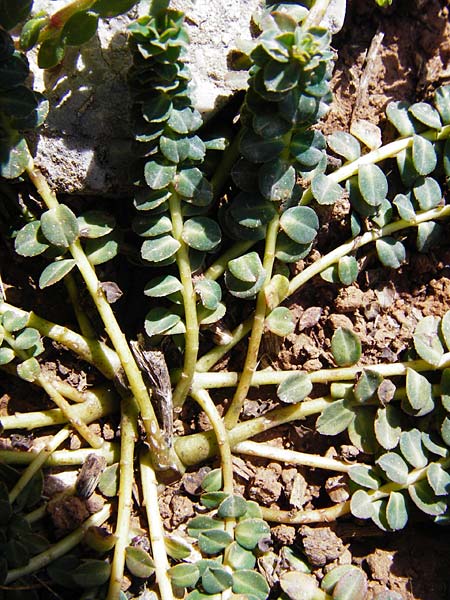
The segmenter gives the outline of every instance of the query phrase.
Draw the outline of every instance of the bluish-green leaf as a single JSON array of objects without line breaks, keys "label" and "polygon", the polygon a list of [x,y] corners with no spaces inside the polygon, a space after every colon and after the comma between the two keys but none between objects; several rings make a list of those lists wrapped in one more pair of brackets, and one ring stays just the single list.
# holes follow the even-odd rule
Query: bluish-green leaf
[{"label": "bluish-green leaf", "polygon": [[429,315],[431,316],[424,317],[418,324],[414,332],[414,346],[420,358],[435,366],[439,365],[444,353],[444,348],[440,339],[438,331],[440,323],[440,318]]},{"label": "bluish-green leaf", "polygon": [[393,203],[396,207],[398,212],[401,219],[408,221],[412,221],[415,219],[416,215],[413,204],[410,199],[409,195],[397,194],[393,200]]},{"label": "bluish-green leaf", "polygon": [[215,567],[213,566],[209,566],[203,571],[201,582],[202,582],[202,586],[206,593],[210,595],[217,594],[231,587],[232,583],[232,576],[230,572],[223,567],[219,566]]},{"label": "bluish-green leaf", "polygon": [[180,247],[180,243],[171,236],[169,235],[163,235],[165,236],[144,241],[141,248],[141,255],[144,260],[157,263],[166,260],[174,255]]},{"label": "bluish-green leaf", "polygon": [[301,373],[290,375],[277,387],[277,395],[280,400],[285,403],[294,404],[302,401],[309,395],[312,390],[312,384],[309,376],[305,373],[299,372]]},{"label": "bluish-green leaf", "polygon": [[219,226],[214,220],[207,217],[193,217],[184,223],[182,234],[183,241],[190,247],[202,251],[209,252],[215,249],[221,242],[221,231]]},{"label": "bluish-green leaf", "polygon": [[220,285],[215,281],[210,280],[206,279],[199,279],[195,284],[194,288],[196,293],[199,297],[201,302],[204,307],[210,310],[215,310],[218,306],[220,302],[222,294]]},{"label": "bluish-green leaf", "polygon": [[365,519],[372,518],[374,512],[372,498],[366,491],[362,490],[357,490],[352,496],[350,502],[350,509],[352,514],[357,518]]},{"label": "bluish-green leaf", "polygon": [[259,183],[259,188],[264,197],[273,202],[285,202],[291,197],[296,179],[296,175],[294,167],[285,161],[280,160],[276,160],[265,164],[260,168],[258,177]]},{"label": "bluish-green leaf", "polygon": [[125,560],[127,568],[133,576],[141,578],[148,578],[155,572],[155,568],[153,560],[149,554],[142,548],[138,546],[127,546],[125,549]]},{"label": "bluish-green leaf", "polygon": [[300,133],[294,135],[291,140],[290,151],[294,158],[302,165],[308,168],[314,167],[319,163],[322,158],[326,143],[324,136],[318,131],[311,130]]},{"label": "bluish-green leaf", "polygon": [[359,485],[365,488],[376,490],[380,487],[381,483],[379,478],[371,467],[367,465],[354,465],[350,467],[348,472],[350,479]]},{"label": "bluish-green leaf", "polygon": [[378,408],[374,426],[377,440],[384,449],[391,450],[395,448],[398,444],[402,431],[400,423],[400,413],[396,407],[387,405],[389,406]]},{"label": "bluish-green leaf", "polygon": [[40,221],[32,221],[20,229],[15,239],[15,251],[22,256],[29,257],[37,256],[45,251],[49,246],[42,234],[40,228]]},{"label": "bluish-green leaf", "polygon": [[447,503],[445,499],[440,499],[435,494],[433,490],[430,486],[427,480],[422,479],[407,488],[411,499],[417,507],[420,510],[426,514],[433,516],[437,516],[443,514],[447,508]]},{"label": "bluish-green leaf", "polygon": [[335,153],[343,157],[348,161],[353,161],[359,158],[361,153],[360,143],[354,136],[346,132],[341,131],[337,131],[327,137],[327,143],[330,149]]},{"label": "bluish-green leaf", "polygon": [[315,211],[308,207],[304,206],[297,206],[286,210],[281,216],[280,221],[280,225],[284,232],[295,242],[299,244],[309,244],[316,238],[319,225],[319,221]]},{"label": "bluish-green leaf", "polygon": [[53,245],[63,248],[68,248],[77,238],[79,234],[79,227],[76,216],[66,205],[61,204],[56,207],[44,212],[41,218],[41,230],[46,239]]},{"label": "bluish-green leaf", "polygon": [[351,329],[339,327],[332,336],[331,343],[331,349],[334,359],[339,367],[350,366],[359,361],[362,352],[361,343],[358,336]]},{"label": "bluish-green leaf", "polygon": [[388,191],[388,185],[386,177],[381,169],[377,165],[371,164],[362,164],[358,170],[358,183],[360,191],[365,201],[372,206],[378,206],[386,196]]},{"label": "bluish-green leaf", "polygon": [[418,224],[417,231],[416,246],[418,251],[424,253],[429,251],[434,246],[438,245],[442,238],[444,230],[438,222],[430,221],[429,221]]},{"label": "bluish-green leaf", "polygon": [[167,573],[171,581],[175,586],[180,587],[194,587],[200,577],[200,573],[198,567],[194,564],[185,563],[181,563],[174,566],[169,569]]},{"label": "bluish-green leaf", "polygon": [[418,416],[422,416],[432,411],[434,407],[434,404],[431,384],[426,377],[411,368],[407,368],[406,373],[406,391],[409,404]]},{"label": "bluish-green leaf", "polygon": [[415,132],[415,126],[408,110],[410,106],[409,103],[402,101],[397,101],[395,102],[391,102],[387,105],[386,114],[389,120],[395,127],[397,129],[401,136],[412,136]]},{"label": "bluish-green leaf", "polygon": [[421,177],[416,182],[413,188],[414,195],[420,206],[421,210],[427,210],[434,208],[440,204],[442,197],[442,192],[440,186],[436,180],[430,177]]},{"label": "bluish-green leaf", "polygon": [[355,418],[355,414],[350,405],[346,400],[340,399],[342,400],[336,400],[325,408],[317,420],[316,425],[316,430],[323,435],[336,435],[344,431],[353,420]]},{"label": "bluish-green leaf", "polygon": [[154,190],[158,190],[166,188],[169,184],[173,182],[176,174],[176,165],[170,165],[162,164],[156,161],[148,161],[144,168],[144,172],[145,180],[149,187]]},{"label": "bluish-green leaf", "polygon": [[381,263],[387,267],[395,269],[399,268],[405,260],[406,256],[406,251],[404,245],[399,241],[392,237],[387,236],[376,240],[376,250]]},{"label": "bluish-green leaf", "polygon": [[408,431],[403,431],[400,438],[400,450],[404,458],[415,468],[422,468],[426,466],[428,462],[427,457],[422,446],[421,433],[418,429],[413,429]]},{"label": "bluish-green leaf", "polygon": [[75,260],[71,259],[64,259],[52,263],[45,268],[42,272],[39,279],[39,286],[41,290],[52,285],[56,283],[62,279],[74,268],[75,264]]},{"label": "bluish-green leaf", "polygon": [[419,102],[410,106],[408,110],[410,114],[421,123],[432,129],[440,129],[442,126],[441,120],[438,111],[428,104],[424,102]]},{"label": "bluish-green leaf", "polygon": [[242,281],[250,283],[254,283],[259,280],[264,271],[259,255],[255,252],[250,252],[250,253],[243,255],[238,258],[229,261],[228,266],[229,271],[231,272],[233,276]]},{"label": "bluish-green leaf", "polygon": [[311,191],[314,198],[319,205],[332,205],[343,196],[344,191],[342,187],[329,176],[322,174],[324,173],[319,173],[311,180]]},{"label": "bluish-green leaf", "polygon": [[230,534],[220,529],[213,529],[207,530],[201,532],[198,537],[198,543],[200,550],[206,554],[211,555],[219,553],[233,541]]},{"label": "bluish-green leaf", "polygon": [[219,506],[217,510],[217,516],[220,518],[237,518],[241,517],[246,513],[247,509],[246,500],[242,496],[234,495],[230,495],[229,497],[224,499]]},{"label": "bluish-green leaf", "polygon": [[386,508],[386,518],[390,528],[395,531],[403,529],[406,525],[408,521],[408,511],[405,496],[400,492],[394,491],[390,493]]},{"label": "bluish-green leaf", "polygon": [[266,139],[256,134],[249,130],[247,130],[242,137],[240,147],[242,155],[251,162],[258,163],[268,162],[277,159],[284,147],[283,139],[279,138]]},{"label": "bluish-green leaf", "polygon": [[349,285],[357,280],[358,274],[358,264],[356,260],[353,256],[345,256],[340,258],[337,265],[337,272],[340,282],[344,285]]},{"label": "bluish-green leaf", "polygon": [[435,104],[438,111],[442,120],[443,124],[450,124],[450,85],[446,85],[438,88],[435,92]]},{"label": "bluish-green leaf", "polygon": [[434,493],[438,496],[448,496],[450,489],[450,474],[444,469],[440,463],[431,463],[427,470],[427,480]]},{"label": "bluish-green leaf", "polygon": [[247,550],[241,546],[237,542],[233,542],[227,549],[227,562],[234,571],[238,570],[247,569],[253,569],[256,563],[256,557],[251,551]]},{"label": "bluish-green leaf", "polygon": [[435,169],[437,162],[437,158],[435,149],[433,143],[428,140],[424,137],[419,135],[414,135],[413,138],[412,153],[412,157],[415,169],[420,175],[424,176],[430,174]]},{"label": "bluish-green leaf", "polygon": [[119,248],[119,244],[118,237],[115,232],[113,232],[100,238],[88,239],[85,249],[89,262],[93,265],[97,265],[102,264],[114,258],[118,254]]},{"label": "bluish-green leaf", "polygon": [[79,236],[86,238],[100,238],[112,232],[115,226],[115,219],[113,215],[103,211],[97,210],[91,210],[80,215],[77,219],[79,230]]},{"label": "bluish-green leaf", "polygon": [[269,331],[281,337],[285,337],[294,331],[295,326],[292,313],[287,307],[276,307],[266,316],[265,325]]},{"label": "bluish-green leaf", "polygon": [[152,336],[165,334],[177,326],[179,328],[182,324],[184,331],[184,326],[181,321],[181,317],[177,314],[173,313],[162,307],[155,307],[148,312],[145,318],[145,328],[147,335]]},{"label": "bluish-green leaf", "polygon": [[242,594],[246,595],[250,594],[260,600],[266,600],[270,590],[268,584],[261,574],[255,571],[243,569],[234,572],[233,575],[232,589],[235,594]]},{"label": "bluish-green leaf", "polygon": [[408,466],[401,456],[393,452],[389,452],[384,454],[377,459],[376,464],[383,470],[390,481],[400,484],[405,484],[408,476]]},{"label": "bluish-green leaf", "polygon": [[255,518],[241,520],[236,526],[235,531],[235,539],[241,546],[249,550],[251,550],[256,547],[261,540],[267,538],[270,533],[270,529],[267,523],[261,519]]}]

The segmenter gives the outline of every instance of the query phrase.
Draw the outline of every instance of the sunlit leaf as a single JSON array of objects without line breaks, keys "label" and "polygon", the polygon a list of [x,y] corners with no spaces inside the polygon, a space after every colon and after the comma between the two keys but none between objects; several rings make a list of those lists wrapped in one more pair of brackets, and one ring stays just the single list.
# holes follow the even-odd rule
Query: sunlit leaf
[{"label": "sunlit leaf", "polygon": [[351,329],[339,327],[332,336],[331,343],[331,349],[333,357],[337,364],[340,367],[353,365],[359,361],[362,352],[361,343],[358,336]]}]

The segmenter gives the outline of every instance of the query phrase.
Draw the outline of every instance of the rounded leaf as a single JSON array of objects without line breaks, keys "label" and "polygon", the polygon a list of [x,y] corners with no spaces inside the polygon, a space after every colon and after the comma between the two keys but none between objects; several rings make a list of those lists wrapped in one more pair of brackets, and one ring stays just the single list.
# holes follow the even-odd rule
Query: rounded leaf
[{"label": "rounded leaf", "polygon": [[223,500],[219,506],[217,512],[217,516],[221,518],[238,518],[246,514],[247,508],[247,504],[245,499],[241,496],[236,495],[232,495]]},{"label": "rounded leaf", "polygon": [[421,123],[431,128],[436,129],[440,129],[442,126],[442,124],[438,111],[428,104],[424,102],[419,102],[410,106],[408,110],[411,115]]},{"label": "rounded leaf", "polygon": [[358,490],[351,496],[350,507],[351,513],[357,518],[365,519],[372,518],[374,510],[371,496],[363,490]]},{"label": "rounded leaf", "polygon": [[377,414],[374,425],[375,433],[377,440],[384,449],[389,450],[394,449],[398,444],[401,435],[400,414],[397,408],[391,406],[387,406],[384,408],[380,408],[377,410]]},{"label": "rounded leaf", "polygon": [[420,321],[416,327],[413,338],[414,340],[414,347],[421,358],[432,365],[438,366],[444,353],[444,349],[439,336],[438,331],[440,323],[440,319],[433,316],[427,316]]},{"label": "rounded leaf", "polygon": [[311,191],[314,198],[319,205],[332,205],[343,196],[344,192],[343,188],[329,176],[322,173],[319,173],[314,176],[311,182]]},{"label": "rounded leaf", "polygon": [[362,352],[361,343],[357,335],[351,329],[339,327],[332,336],[331,343],[331,349],[334,359],[338,366],[342,367],[347,366],[351,366],[359,361]]},{"label": "rounded leaf", "polygon": [[34,382],[40,375],[40,366],[37,360],[32,357],[20,363],[17,367],[17,373],[21,379],[30,382]]},{"label": "rounded leaf", "polygon": [[264,273],[264,270],[259,255],[255,252],[251,252],[228,262],[228,268],[233,276],[242,281],[250,283],[256,283]]},{"label": "rounded leaf", "polygon": [[199,533],[198,540],[198,544],[201,551],[205,554],[212,555],[219,553],[233,541],[230,534],[220,529],[213,529],[209,530],[205,530]]},{"label": "rounded leaf", "polygon": [[241,521],[236,525],[235,532],[235,539],[241,546],[249,550],[251,550],[256,547],[261,540],[267,538],[270,533],[270,529],[267,523],[261,519],[257,518],[249,518]]},{"label": "rounded leaf", "polygon": [[319,221],[317,215],[311,208],[303,206],[297,206],[299,207],[288,208],[281,216],[280,221],[280,225],[284,232],[295,242],[299,244],[309,244],[316,238],[319,225]]},{"label": "rounded leaf", "polygon": [[431,516],[438,516],[444,513],[447,509],[447,503],[445,499],[439,499],[434,492],[427,480],[422,479],[407,488],[411,499],[419,510]]},{"label": "rounded leaf", "polygon": [[379,457],[376,462],[384,472],[389,480],[401,484],[405,484],[408,476],[408,466],[401,456],[393,452],[388,452]]},{"label": "rounded leaf", "polygon": [[167,573],[173,584],[178,587],[194,587],[200,577],[200,573],[198,568],[195,564],[184,563],[173,566],[169,569]]},{"label": "rounded leaf", "polygon": [[154,190],[160,190],[166,188],[169,184],[173,182],[176,174],[176,165],[168,165],[162,164],[156,161],[148,161],[144,168],[145,181],[150,188]]},{"label": "rounded leaf", "polygon": [[378,206],[386,196],[388,191],[388,185],[386,177],[381,169],[377,165],[371,164],[362,164],[358,170],[358,184],[360,192],[365,201],[371,206]]},{"label": "rounded leaf", "polygon": [[434,493],[438,496],[448,496],[450,489],[450,474],[444,469],[440,463],[431,463],[427,470],[427,480]]},{"label": "rounded leaf", "polygon": [[189,536],[198,539],[199,535],[203,532],[209,530],[214,530],[224,526],[223,522],[217,520],[207,516],[198,516],[190,520],[187,525],[187,529]]},{"label": "rounded leaf", "polygon": [[222,470],[220,468],[211,470],[203,479],[201,485],[202,489],[206,492],[217,491],[221,490],[222,486]]},{"label": "rounded leaf", "polygon": [[290,375],[277,387],[277,395],[280,400],[285,403],[294,404],[302,401],[309,395],[313,387],[309,376],[305,373],[301,373]]},{"label": "rounded leaf", "polygon": [[341,577],[334,588],[333,593],[333,600],[359,600],[365,598],[368,590],[367,577],[365,573],[360,569],[357,568],[350,570]]},{"label": "rounded leaf", "polygon": [[336,154],[343,157],[348,161],[353,161],[359,158],[361,153],[361,149],[359,141],[352,135],[342,131],[337,131],[327,137],[327,146]]},{"label": "rounded leaf", "polygon": [[282,160],[278,160],[264,164],[260,169],[258,178],[259,182],[259,188],[264,197],[273,202],[285,202],[291,197],[294,187],[296,179],[296,175],[294,167],[287,162]]},{"label": "rounded leaf", "polygon": [[195,217],[186,221],[183,226],[182,237],[185,243],[192,248],[201,251],[209,252],[215,249],[221,242],[221,231],[219,225],[212,219],[205,217]]},{"label": "rounded leaf", "polygon": [[233,570],[249,569],[253,569],[256,563],[256,557],[251,551],[247,550],[241,546],[237,542],[233,542],[227,549],[227,562]]},{"label": "rounded leaf", "polygon": [[216,281],[205,279],[199,279],[195,284],[194,288],[196,293],[199,297],[201,302],[204,307],[210,310],[216,310],[220,302],[222,295],[222,291],[220,285]]},{"label": "rounded leaf", "polygon": [[202,582],[202,586],[207,594],[218,594],[232,586],[232,574],[222,566],[209,566],[203,571],[201,582]]},{"label": "rounded leaf", "polygon": [[155,571],[155,566],[152,557],[142,548],[138,546],[127,546],[125,550],[125,560],[127,568],[130,572],[133,575],[140,578],[149,578]]},{"label": "rounded leaf", "polygon": [[356,260],[353,256],[345,256],[340,258],[337,266],[338,276],[341,283],[345,285],[349,285],[353,283],[357,279],[358,275],[358,264]]},{"label": "rounded leaf", "polygon": [[92,11],[78,11],[66,21],[61,34],[62,38],[67,45],[72,45],[77,46],[85,43],[96,33],[98,22],[98,14]]},{"label": "rounded leaf", "polygon": [[380,479],[376,475],[374,471],[370,466],[366,465],[354,465],[349,468],[348,474],[350,479],[362,487],[374,490],[377,490],[381,484]]},{"label": "rounded leaf", "polygon": [[316,428],[319,433],[323,435],[336,435],[344,431],[355,418],[355,413],[348,401],[341,399],[333,402],[325,408],[317,420],[316,424]]},{"label": "rounded leaf", "polygon": [[265,600],[270,592],[269,587],[263,576],[258,572],[251,570],[242,569],[234,572],[232,580],[232,589],[235,594],[250,594],[260,600]]},{"label": "rounded leaf", "polygon": [[390,493],[388,502],[386,508],[386,517],[389,527],[394,531],[402,529],[406,526],[408,519],[408,513],[406,501],[404,494],[395,491]]},{"label": "rounded leaf", "polygon": [[110,564],[105,561],[93,559],[86,559],[71,572],[71,578],[76,584],[84,588],[94,587],[102,585],[107,582],[110,576],[111,570]]},{"label": "rounded leaf", "polygon": [[67,206],[62,204],[43,213],[41,217],[41,230],[46,239],[53,245],[63,248],[68,248],[77,238],[79,234],[79,228],[76,216]]},{"label": "rounded leaf", "polygon": [[286,336],[293,332],[295,327],[291,311],[286,307],[277,307],[266,317],[265,324],[268,330],[281,337]]},{"label": "rounded leaf", "polygon": [[92,210],[84,213],[77,218],[80,237],[89,238],[97,238],[102,237],[112,232],[116,224],[114,216],[106,212],[97,210]]},{"label": "rounded leaf", "polygon": [[182,290],[183,288],[182,284],[175,276],[171,275],[162,275],[151,280],[147,283],[144,289],[144,294],[150,297],[163,297],[168,296]]},{"label": "rounded leaf", "polygon": [[19,230],[15,239],[15,250],[20,256],[31,257],[36,256],[44,252],[49,246],[42,234],[39,221],[32,221]]},{"label": "rounded leaf", "polygon": [[441,203],[442,197],[442,191],[440,186],[436,180],[430,177],[420,177],[415,183],[413,187],[413,192],[416,199],[420,206],[421,210],[428,210],[436,207]]},{"label": "rounded leaf", "polygon": [[151,262],[158,263],[166,260],[174,256],[180,247],[180,243],[170,235],[165,235],[160,237],[144,241],[141,248],[141,255],[144,260]]},{"label": "rounded leaf", "polygon": [[172,333],[175,327],[179,328],[182,324],[183,330],[178,332],[182,333],[184,331],[184,324],[182,323],[180,315],[170,312],[169,310],[162,307],[155,307],[148,312],[145,318],[145,322],[144,324],[147,335],[151,337],[157,335]]},{"label": "rounded leaf", "polygon": [[314,600],[319,597],[318,592],[319,592],[316,578],[312,575],[295,571],[289,571],[281,573],[279,581],[281,588],[286,596],[291,600]]},{"label": "rounded leaf", "polygon": [[405,248],[401,242],[391,237],[384,237],[376,241],[376,250],[381,263],[386,267],[398,269],[405,260],[406,256]]},{"label": "rounded leaf", "polygon": [[418,135],[413,135],[412,158],[414,166],[418,174],[424,176],[430,174],[435,169],[437,162],[437,158],[435,149],[433,143],[422,136]]},{"label": "rounded leaf", "polygon": [[87,257],[90,263],[95,266],[96,265],[102,264],[114,258],[118,254],[119,248],[119,243],[116,235],[114,232],[101,237],[93,239],[88,239],[85,249]]}]

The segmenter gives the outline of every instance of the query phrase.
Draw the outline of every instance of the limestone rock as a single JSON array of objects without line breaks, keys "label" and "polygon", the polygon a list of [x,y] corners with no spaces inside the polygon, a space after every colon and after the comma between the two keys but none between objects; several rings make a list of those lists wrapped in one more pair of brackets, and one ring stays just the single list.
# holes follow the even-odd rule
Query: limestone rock
[{"label": "limestone rock", "polygon": [[[127,48],[126,27],[137,13],[100,22],[97,34],[92,40],[78,49],[69,49],[61,66],[44,72],[37,67],[34,54],[30,57],[35,89],[44,93],[50,101],[50,113],[46,123],[34,141],[35,162],[46,175],[53,189],[59,193],[73,193],[119,196],[129,193],[127,171],[131,156],[131,139],[129,115],[130,102],[126,84],[126,74],[131,62]],[[191,41],[189,64],[194,84],[196,106],[207,116],[224,102],[238,87],[236,80],[229,77],[227,55],[236,45],[237,39],[250,38],[250,22],[252,14],[264,0],[230,0],[225,3],[220,0],[175,0],[170,6],[184,11]],[[34,0],[34,11],[44,10],[53,13],[66,4],[67,0]],[[145,9],[143,1],[139,10]]]}]

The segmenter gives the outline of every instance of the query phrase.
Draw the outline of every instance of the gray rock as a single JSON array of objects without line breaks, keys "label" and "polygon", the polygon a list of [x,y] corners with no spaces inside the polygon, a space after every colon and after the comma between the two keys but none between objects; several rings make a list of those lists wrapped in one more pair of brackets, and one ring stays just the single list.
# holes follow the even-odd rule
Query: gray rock
[{"label": "gray rock", "polygon": [[[35,140],[35,161],[48,178],[53,189],[59,193],[76,193],[119,196],[129,193],[127,171],[131,156],[131,140],[129,116],[130,101],[126,85],[126,74],[131,62],[126,43],[126,27],[136,13],[100,22],[96,37],[79,49],[69,49],[61,66],[44,72],[37,67],[34,54],[30,57],[35,89],[44,93],[50,101],[50,112],[46,123]],[[175,0],[172,6],[185,12],[191,43],[189,63],[193,80],[196,106],[207,116],[219,107],[239,87],[240,81],[229,77],[226,57],[239,38],[250,38],[250,17],[263,0],[230,0],[225,3],[220,0]],[[52,13],[68,3],[65,1],[35,0],[34,11],[46,10]]]}]

